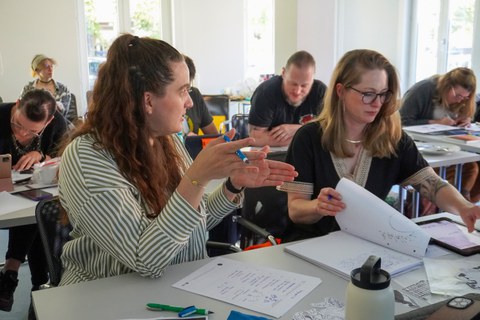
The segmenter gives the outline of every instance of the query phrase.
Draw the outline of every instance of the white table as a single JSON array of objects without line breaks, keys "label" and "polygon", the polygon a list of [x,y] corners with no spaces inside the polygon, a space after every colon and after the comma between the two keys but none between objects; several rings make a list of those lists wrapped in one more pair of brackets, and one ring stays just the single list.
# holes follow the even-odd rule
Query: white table
[{"label": "white table", "polygon": [[446,143],[456,145],[460,147],[464,151],[472,152],[476,153],[480,153],[480,143],[475,143],[467,144],[459,140],[450,138],[446,135],[435,135],[423,133],[420,133],[408,130],[408,127],[404,127],[404,131],[409,135],[415,140],[426,142],[435,142]]},{"label": "white table", "polygon": [[[19,210],[13,211],[12,212],[0,215],[0,228],[7,228],[17,226],[32,224],[36,223],[35,212],[35,208],[38,202],[30,200],[27,200],[31,202],[31,207]],[[58,195],[58,190],[57,186],[52,188],[47,188],[43,190],[51,193],[55,196]],[[17,186],[14,191],[18,191],[20,190]],[[20,195],[13,195],[16,197],[21,197]],[[22,201],[23,199],[25,202],[25,198],[22,197]]]},{"label": "white table", "polygon": [[[145,303],[154,302],[175,305],[196,305],[216,312],[208,317],[212,320],[226,319],[232,309],[245,313],[259,315],[253,311],[201,296],[174,288],[170,286],[209,261],[208,259],[170,266],[160,279],[143,278],[135,273],[129,274],[61,287],[54,288],[33,292],[33,300],[38,320],[47,319],[51,320],[67,318],[73,320],[100,319],[150,318],[168,314],[152,312],[145,309]],[[281,319],[291,319],[294,313],[310,309],[310,304],[321,301],[327,297],[333,297],[343,301],[347,284],[345,280],[323,269],[283,251],[284,245],[265,248],[228,255],[227,258],[264,266],[268,266],[321,278],[323,282],[284,315]],[[404,304],[395,303],[395,310],[396,314],[413,310]],[[424,217],[419,220],[424,220],[444,216],[452,217],[451,213]],[[393,287],[396,288],[395,280]]]}]

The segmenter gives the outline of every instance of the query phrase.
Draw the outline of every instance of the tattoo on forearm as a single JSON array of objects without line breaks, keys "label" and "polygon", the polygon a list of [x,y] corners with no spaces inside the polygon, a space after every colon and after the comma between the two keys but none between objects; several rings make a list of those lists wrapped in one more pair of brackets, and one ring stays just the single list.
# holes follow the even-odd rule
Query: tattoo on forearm
[{"label": "tattoo on forearm", "polygon": [[431,167],[428,167],[421,170],[411,177],[402,183],[402,185],[411,185],[415,190],[419,192],[421,196],[426,198],[435,203],[437,192],[442,188],[449,185],[448,181],[443,180],[435,173]]}]

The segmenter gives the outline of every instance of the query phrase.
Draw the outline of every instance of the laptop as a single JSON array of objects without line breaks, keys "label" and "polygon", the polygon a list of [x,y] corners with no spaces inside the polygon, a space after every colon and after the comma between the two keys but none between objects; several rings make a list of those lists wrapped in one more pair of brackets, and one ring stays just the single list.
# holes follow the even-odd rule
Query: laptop
[{"label": "laptop", "polygon": [[208,134],[206,135],[196,135],[186,136],[185,139],[185,144],[186,148],[190,155],[192,159],[195,159],[196,157],[205,146],[212,140],[217,138],[223,134]]},{"label": "laptop", "polygon": [[14,190],[12,179],[12,162],[11,155],[9,154],[3,154],[1,155],[0,156],[0,192],[1,192],[5,191],[10,192]]}]

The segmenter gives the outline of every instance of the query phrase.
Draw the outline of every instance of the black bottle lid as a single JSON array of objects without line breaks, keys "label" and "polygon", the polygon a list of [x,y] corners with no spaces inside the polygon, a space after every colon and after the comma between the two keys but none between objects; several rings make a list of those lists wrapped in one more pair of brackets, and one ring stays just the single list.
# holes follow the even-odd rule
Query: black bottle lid
[{"label": "black bottle lid", "polygon": [[357,287],[368,290],[381,290],[389,287],[391,278],[390,274],[386,271],[381,269],[381,258],[373,255],[371,255],[362,266],[363,267],[354,269],[351,273],[351,282]]}]

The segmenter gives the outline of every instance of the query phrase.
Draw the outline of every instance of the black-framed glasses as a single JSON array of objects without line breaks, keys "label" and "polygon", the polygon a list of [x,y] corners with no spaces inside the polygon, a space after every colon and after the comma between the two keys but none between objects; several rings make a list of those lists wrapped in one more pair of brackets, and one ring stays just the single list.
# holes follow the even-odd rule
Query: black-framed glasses
[{"label": "black-framed glasses", "polygon": [[358,93],[362,95],[362,102],[365,104],[370,104],[372,103],[379,97],[381,104],[388,103],[392,97],[393,93],[391,91],[387,91],[377,94],[376,92],[368,91],[367,92],[361,91],[352,87],[348,87],[348,89],[351,89]]},{"label": "black-framed glasses", "polygon": [[12,117],[10,124],[11,122],[12,129],[18,131],[27,133],[27,135],[36,138],[40,137],[43,133],[45,129],[47,124],[43,127],[41,131],[39,132],[38,133],[31,130],[27,129],[23,126],[13,121],[13,119]]},{"label": "black-framed glasses", "polygon": [[470,98],[470,94],[466,96],[460,95],[462,94],[457,94],[455,89],[456,88],[452,87],[453,92],[455,96],[455,98],[457,101],[461,101],[468,100]]}]

